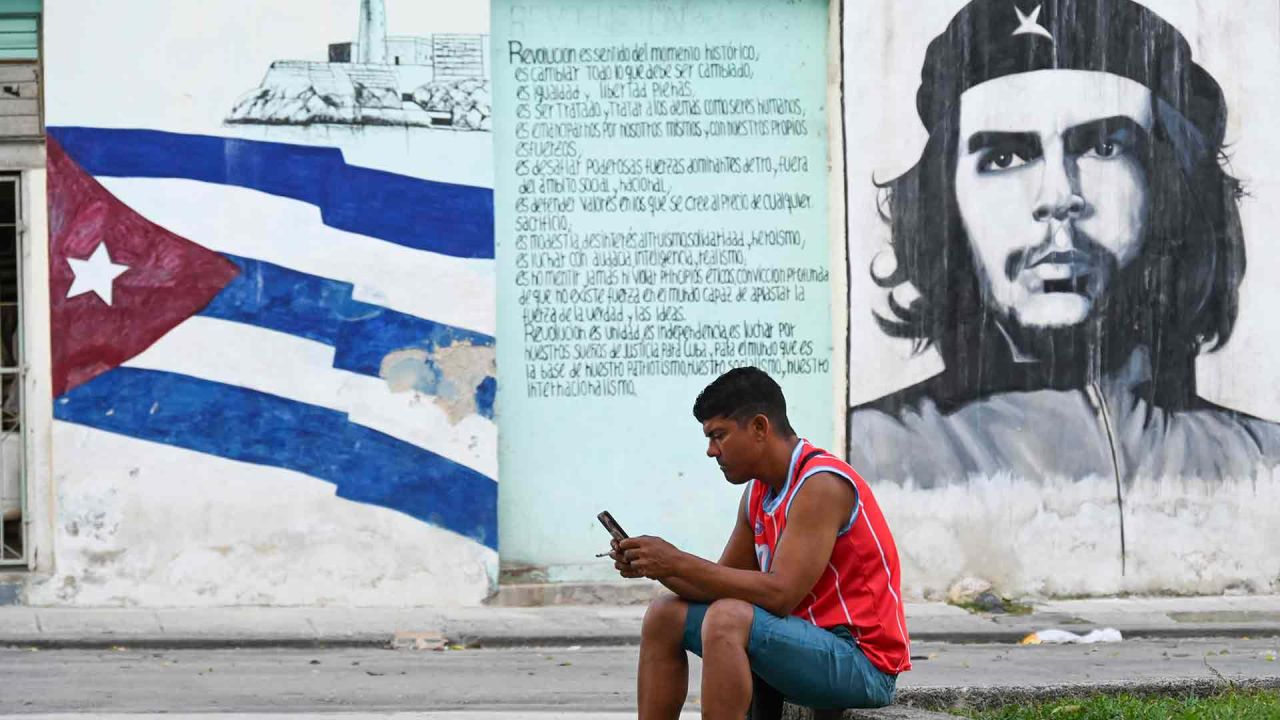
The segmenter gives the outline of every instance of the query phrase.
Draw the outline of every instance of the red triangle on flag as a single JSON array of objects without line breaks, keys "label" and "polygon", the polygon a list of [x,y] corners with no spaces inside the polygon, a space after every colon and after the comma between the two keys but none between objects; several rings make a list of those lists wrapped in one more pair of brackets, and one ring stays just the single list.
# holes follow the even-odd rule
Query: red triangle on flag
[{"label": "red triangle on flag", "polygon": [[[52,136],[47,146],[50,237],[50,280],[53,386],[55,397],[123,363],[145,350],[177,325],[200,311],[240,273],[237,265],[220,255],[154,224],[121,202],[71,159]],[[105,263],[107,255],[114,266],[108,276],[96,276],[96,291],[85,289],[89,281],[85,264],[68,262],[94,259]],[[85,276],[77,285],[77,272]],[[105,244],[105,256],[98,248]]]}]

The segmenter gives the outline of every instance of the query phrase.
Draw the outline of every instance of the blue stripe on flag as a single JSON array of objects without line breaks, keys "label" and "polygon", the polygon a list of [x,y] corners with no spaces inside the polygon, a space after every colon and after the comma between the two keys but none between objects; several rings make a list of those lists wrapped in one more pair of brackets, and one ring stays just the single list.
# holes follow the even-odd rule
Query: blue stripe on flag
[{"label": "blue stripe on flag", "polygon": [[[439,349],[461,344],[492,348],[495,340],[489,336],[353,300],[351,284],[310,275],[262,261],[223,254],[240,267],[240,274],[199,315],[248,324],[314,340],[335,347],[335,368],[381,378],[383,358],[396,351],[420,350],[429,355]],[[428,394],[436,394],[441,380],[440,374],[428,359],[426,372],[415,373],[415,389]],[[474,389],[478,413],[493,419],[493,388],[482,383]]]},{"label": "blue stripe on flag", "polygon": [[361,309],[369,309],[369,313],[354,317],[342,325],[336,348],[335,367],[368,375],[378,376],[383,358],[391,352],[403,350],[420,350],[430,355],[439,349],[461,344],[491,348],[494,344],[492,337],[373,306],[360,304]]},{"label": "blue stripe on flag", "polygon": [[478,472],[396,438],[350,422],[346,414],[247,389],[166,372],[119,367],[67,392],[55,402],[55,417],[65,421],[239,461],[294,470],[337,485],[337,495],[349,500],[391,508],[497,549],[497,483]]},{"label": "blue stripe on flag", "polygon": [[496,396],[497,383],[495,377],[489,376],[484,379],[480,384],[476,393],[476,399],[478,411],[482,416],[490,419],[494,419],[494,407]]},{"label": "blue stripe on flag", "polygon": [[346,164],[340,149],[133,129],[111,129],[64,126],[47,128],[68,154],[92,175],[112,177],[182,178],[242,187],[317,205],[326,225],[410,247],[465,258],[494,258],[493,194],[491,189],[432,181]]},{"label": "blue stripe on flag", "polygon": [[340,327],[352,305],[352,285],[311,275],[268,263],[223,254],[239,266],[241,273],[198,314],[206,316],[250,324],[310,339],[332,346],[337,342]]}]

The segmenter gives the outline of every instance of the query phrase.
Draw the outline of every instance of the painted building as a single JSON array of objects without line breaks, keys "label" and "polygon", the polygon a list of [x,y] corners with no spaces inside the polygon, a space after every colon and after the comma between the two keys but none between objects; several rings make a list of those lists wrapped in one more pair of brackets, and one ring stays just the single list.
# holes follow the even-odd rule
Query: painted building
[{"label": "painted building", "polygon": [[[640,0],[591,5],[559,0],[457,3],[396,0],[182,3],[0,0],[0,603],[127,606],[480,604],[505,582],[596,583],[612,579],[594,512],[608,507],[630,531],[664,534],[707,556],[717,553],[738,495],[718,482],[687,409],[712,368],[748,359],[779,368],[805,435],[846,453],[873,486],[897,538],[909,598],[937,598],[962,577],[984,577],[1008,595],[1280,592],[1280,567],[1269,535],[1280,522],[1280,396],[1266,311],[1280,292],[1267,212],[1280,188],[1271,120],[1280,109],[1280,10],[1272,0],[1210,4],[1181,0],[921,0],[836,7],[817,0],[757,7],[711,0],[659,8]],[[637,311],[673,334],[672,353],[714,351],[702,359],[649,357],[642,338],[623,338],[638,365],[602,355],[574,385],[546,379],[533,326],[518,199],[565,192],[520,174],[520,161],[569,147],[563,138],[520,138],[522,93],[541,82],[560,85],[536,102],[581,102],[573,91],[635,93],[626,78],[561,81],[585,51],[655,64],[688,62],[689,86],[645,78],[645,98],[615,97],[709,118],[626,124],[630,138],[572,145],[605,169],[579,186],[564,229],[547,220],[524,238],[623,237],[670,274],[666,290],[728,265],[731,286],[776,273],[789,277],[787,299],[636,302],[583,293],[546,326],[632,324]],[[616,217],[586,209],[623,195],[696,197],[704,215]],[[753,266],[724,247],[658,248],[656,242],[707,243],[706,237],[749,237],[764,258]],[[616,169],[651,159],[687,171],[645,184]],[[765,189],[794,204],[753,214],[731,204]],[[791,359],[772,355],[785,333],[800,333]],[[1117,12],[1127,35],[1103,41]],[[704,203],[684,182],[714,188]]]}]

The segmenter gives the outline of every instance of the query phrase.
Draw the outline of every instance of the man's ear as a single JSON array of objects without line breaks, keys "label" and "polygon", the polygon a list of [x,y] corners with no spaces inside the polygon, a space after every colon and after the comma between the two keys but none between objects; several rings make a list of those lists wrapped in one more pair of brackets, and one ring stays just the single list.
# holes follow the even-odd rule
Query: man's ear
[{"label": "man's ear", "polygon": [[753,437],[760,441],[767,438],[772,429],[768,417],[763,414],[756,414],[751,420],[749,424]]}]

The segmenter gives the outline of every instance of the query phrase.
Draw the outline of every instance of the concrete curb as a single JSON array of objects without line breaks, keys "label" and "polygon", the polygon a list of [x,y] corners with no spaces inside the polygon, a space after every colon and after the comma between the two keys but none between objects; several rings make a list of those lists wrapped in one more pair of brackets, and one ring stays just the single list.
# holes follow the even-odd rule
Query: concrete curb
[{"label": "concrete curb", "polygon": [[787,704],[784,708],[782,716],[783,720],[824,720],[838,718],[842,720],[957,720],[957,716],[903,705],[894,705],[886,708],[870,709],[850,709],[837,716],[832,710],[825,714],[816,713],[812,710]]},{"label": "concrete curb", "polygon": [[956,716],[946,713],[935,712],[903,706],[893,706],[888,708],[869,710],[846,710],[842,718],[846,720],[956,720]]},{"label": "concrete curb", "polygon": [[[1254,625],[1210,624],[1200,624],[1139,626],[1125,626],[1119,627],[1125,639],[1162,639],[1260,637],[1280,636],[1280,624],[1271,623]],[[1055,627],[1082,634],[1094,629],[1108,626],[1102,623],[1090,623],[1083,625],[1058,625],[1047,623],[1041,626],[983,631],[932,631],[910,632],[912,642],[941,642],[959,644],[1016,644],[1029,634],[1038,630]]]},{"label": "concrete curb", "polygon": [[[41,608],[21,606],[0,607],[0,644],[48,648],[100,648],[116,646],[193,649],[239,647],[375,647],[391,645],[398,635],[427,634],[451,644],[488,648],[633,646],[639,642],[644,606],[583,605],[530,608],[484,607],[430,608],[231,607],[223,608]],[[1029,615],[978,615],[937,603],[908,604],[907,613],[912,639],[918,643],[1009,644],[1018,642],[1032,632],[1055,627],[1081,633],[1097,628],[1117,627],[1127,639],[1280,637],[1280,595],[1238,598],[1108,599],[1044,603]]]},{"label": "concrete curb", "polygon": [[[0,647],[30,647],[44,649],[108,649],[114,647],[148,649],[306,648],[348,648],[393,647],[396,635],[378,634],[363,636],[302,637],[224,636],[106,636],[84,637],[30,636],[0,637]],[[572,647],[622,647],[639,645],[639,636],[630,634],[577,636],[568,634],[544,636],[491,636],[446,633],[443,637],[448,644],[460,644],[472,649],[543,648]]]},{"label": "concrete curb", "polygon": [[358,638],[247,637],[173,636],[151,637],[146,636],[112,637],[0,637],[0,647],[12,647],[35,648],[45,650],[92,650],[122,647],[132,649],[165,650],[209,650],[247,648],[278,648],[287,649],[385,647],[390,645],[392,638],[383,634],[376,637]]},{"label": "concrete curb", "polygon": [[[370,633],[357,634],[303,636],[236,634],[165,635],[130,634],[70,635],[0,635],[0,646],[17,646],[47,649],[97,649],[125,646],[133,648],[162,649],[283,648],[316,648],[389,647],[394,644],[396,634]],[[575,633],[570,631],[546,634],[488,634],[482,631],[450,631],[441,633],[446,642],[473,648],[502,649],[524,647],[621,647],[639,645],[639,632]],[[1126,639],[1180,639],[1195,638],[1280,637],[1280,627],[1202,625],[1204,626],[1131,628],[1122,631]],[[987,644],[1018,644],[1031,630],[1000,631],[985,632],[913,632],[911,636],[914,643]]]},{"label": "concrete curb", "polygon": [[1040,703],[1069,699],[1081,699],[1098,695],[1168,696],[1172,695],[1202,697],[1211,696],[1230,690],[1280,690],[1280,676],[1232,681],[1213,678],[1185,679],[1123,683],[1098,683],[1065,685],[1021,686],[905,688],[898,695],[899,704],[925,709],[940,710],[952,708],[986,709],[1014,704]]},{"label": "concrete curb", "polygon": [[[941,711],[952,709],[986,710],[1014,704],[1040,703],[1071,699],[1082,699],[1098,695],[1177,696],[1207,697],[1231,690],[1280,690],[1280,676],[1234,682],[1214,679],[1174,680],[1149,682],[1030,686],[908,688],[900,691],[895,706],[872,710],[845,710],[842,720],[955,720],[956,716]],[[810,709],[787,705],[784,710],[783,720],[813,720],[815,714]]]}]

